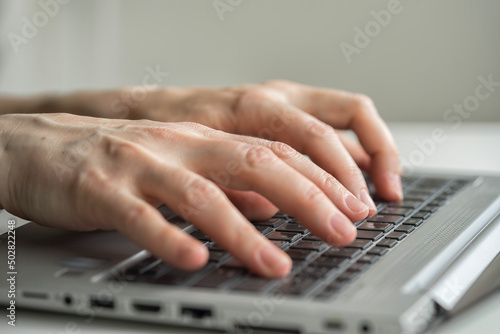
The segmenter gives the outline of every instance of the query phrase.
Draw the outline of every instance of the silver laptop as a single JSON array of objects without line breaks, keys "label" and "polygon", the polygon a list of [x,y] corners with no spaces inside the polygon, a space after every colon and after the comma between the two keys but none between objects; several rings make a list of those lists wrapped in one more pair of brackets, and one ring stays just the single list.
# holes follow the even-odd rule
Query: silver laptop
[{"label": "silver laptop", "polygon": [[[1,252],[11,261],[7,279],[0,284],[0,303],[10,308],[14,299],[16,308],[28,308],[79,314],[86,318],[103,317],[223,330],[242,333],[420,333],[437,321],[468,305],[495,287],[499,282],[500,218],[500,177],[416,174],[403,178],[405,198],[402,202],[377,202],[378,213],[356,224],[358,229],[357,240],[345,248],[331,247],[321,241],[293,218],[281,212],[267,221],[254,222],[256,228],[290,255],[294,264],[292,273],[283,279],[269,280],[252,275],[227,253],[194,227],[164,206],[159,209],[163,215],[196,238],[205,242],[210,252],[210,262],[202,270],[191,272],[175,269],[140,249],[116,232],[73,232],[42,227],[32,223],[14,229],[16,219],[0,223],[12,228],[0,237]],[[9,293],[13,288],[16,293],[13,299]]]}]

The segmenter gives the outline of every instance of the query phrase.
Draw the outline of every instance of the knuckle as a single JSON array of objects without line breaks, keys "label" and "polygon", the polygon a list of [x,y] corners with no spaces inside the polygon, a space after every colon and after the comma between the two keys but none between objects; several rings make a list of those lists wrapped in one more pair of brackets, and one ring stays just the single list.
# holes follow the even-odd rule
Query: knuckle
[{"label": "knuckle", "polygon": [[89,192],[94,193],[98,191],[104,187],[108,184],[110,180],[109,176],[100,169],[91,163],[83,163],[76,174],[75,190],[83,194],[87,194]]},{"label": "knuckle", "polygon": [[216,185],[209,181],[199,178],[195,178],[189,182],[184,192],[182,200],[184,204],[191,208],[201,210],[207,206],[210,202],[217,198],[222,194],[220,189]]},{"label": "knuckle", "polygon": [[371,113],[377,113],[373,100],[368,96],[363,94],[355,94],[352,99],[351,104],[352,109],[356,112]]},{"label": "knuckle", "polygon": [[274,141],[270,143],[270,147],[274,154],[278,157],[282,159],[287,159],[294,158],[300,155],[299,154],[299,153],[289,145],[281,142],[275,141]]},{"label": "knuckle", "polygon": [[329,174],[325,172],[320,176],[320,181],[319,183],[321,188],[324,189],[335,196],[341,196],[343,193],[343,188],[340,183],[336,178]]},{"label": "knuckle", "polygon": [[246,148],[244,159],[247,165],[252,168],[258,168],[264,166],[270,165],[277,160],[277,156],[273,152],[272,150],[263,146],[251,146],[248,148]]},{"label": "knuckle", "polygon": [[147,215],[148,209],[147,205],[143,204],[138,204],[134,205],[131,205],[126,208],[123,214],[122,222],[117,223],[122,224],[133,231],[141,227],[137,225],[143,224],[146,219],[144,217]]},{"label": "knuckle", "polygon": [[308,123],[308,124],[306,128],[306,131],[308,135],[319,137],[329,137],[338,138],[338,135],[336,131],[329,125],[325,123],[318,120],[313,120]]},{"label": "knuckle", "polygon": [[320,201],[324,196],[324,193],[315,185],[310,185],[304,192],[304,199],[308,202],[312,203],[316,203]]},{"label": "knuckle", "polygon": [[140,146],[136,143],[128,140],[120,139],[116,137],[112,136],[105,136],[104,140],[105,152],[108,156],[122,160],[136,159],[140,155],[141,151]]}]

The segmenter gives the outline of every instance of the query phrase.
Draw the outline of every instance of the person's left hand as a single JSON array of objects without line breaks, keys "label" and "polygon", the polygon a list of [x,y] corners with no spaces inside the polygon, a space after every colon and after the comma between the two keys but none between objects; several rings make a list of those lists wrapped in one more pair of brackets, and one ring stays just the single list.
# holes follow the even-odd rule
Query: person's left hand
[{"label": "person's left hand", "polygon": [[[83,115],[113,118],[144,119],[166,122],[196,122],[222,131],[274,140],[288,144],[298,151],[309,156],[314,163],[336,178],[357,197],[370,207],[370,215],[376,211],[360,169],[369,173],[379,195],[387,201],[401,200],[402,196],[398,150],[386,125],[379,115],[371,99],[364,95],[323,88],[317,88],[286,81],[271,81],[260,84],[223,88],[164,88],[146,89],[142,87],[123,88],[115,91],[78,93],[62,97],[57,103],[65,111]],[[360,142],[353,140],[336,130],[353,130]],[[245,204],[247,195],[234,193],[231,198]],[[51,112],[58,109],[50,105]],[[336,194],[327,194],[333,198]]]},{"label": "person's left hand", "polygon": [[[310,87],[286,81],[271,81],[261,84],[217,89],[211,88],[168,88],[149,91],[147,97],[130,110],[130,117],[135,118],[144,118],[159,121],[187,121],[196,122],[227,132],[260,137],[287,143],[300,152],[309,156],[314,162],[339,180],[348,189],[371,208],[371,214],[376,212],[360,169],[369,173],[379,195],[388,201],[400,200],[402,196],[400,177],[399,154],[390,132],[378,113],[371,99],[363,95],[328,89]],[[347,137],[334,129],[353,130],[359,139],[359,143]]]}]

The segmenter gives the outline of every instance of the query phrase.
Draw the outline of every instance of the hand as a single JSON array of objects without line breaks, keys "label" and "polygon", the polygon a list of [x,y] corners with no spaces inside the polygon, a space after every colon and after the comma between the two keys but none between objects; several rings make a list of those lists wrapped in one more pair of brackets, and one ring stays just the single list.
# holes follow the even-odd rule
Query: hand
[{"label": "hand", "polygon": [[[227,132],[260,137],[287,143],[300,152],[308,155],[316,164],[335,177],[358,198],[370,207],[370,214],[374,214],[376,209],[368,193],[366,184],[358,166],[369,173],[379,195],[389,201],[402,200],[402,190],[400,176],[399,154],[389,130],[379,115],[371,99],[363,95],[328,89],[319,89],[285,81],[273,81],[262,84],[220,89],[172,88],[149,91],[141,101],[129,100],[134,96],[133,88],[120,94],[128,99],[121,104],[115,103],[128,116],[134,118],[144,118],[163,122],[176,121],[186,121],[195,122]],[[360,142],[354,141],[333,129],[354,130]]]},{"label": "hand", "polygon": [[[112,118],[147,119],[164,122],[195,122],[226,132],[254,136],[287,143],[300,152],[308,155],[316,164],[335,177],[370,208],[370,215],[375,213],[375,207],[368,193],[366,184],[359,168],[369,173],[379,195],[389,201],[401,200],[402,196],[398,150],[387,127],[380,117],[371,99],[363,95],[328,89],[316,88],[285,81],[271,81],[263,84],[224,88],[182,88],[146,89],[142,87],[134,87],[105,92],[84,92],[64,96],[34,99],[27,105],[13,99],[5,105],[16,112],[52,112],[57,111],[83,115]],[[353,130],[361,143],[354,141],[335,130]],[[0,100],[0,115],[2,105]]]},{"label": "hand", "polygon": [[[276,206],[300,220],[308,229],[328,243],[341,246],[349,243],[355,238],[356,230],[350,220],[361,220],[368,214],[368,208],[329,174],[286,144],[257,138],[230,134],[193,123],[169,123],[92,118],[65,114],[42,114],[38,115],[0,115],[0,204],[11,213],[44,225],[75,230],[116,229],[139,245],[165,261],[184,269],[195,269],[205,265],[208,256],[207,249],[199,242],[167,222],[155,207],[164,203],[190,221],[254,272],[267,277],[276,277],[288,274],[292,261],[280,250],[261,235],[227,197],[231,197],[236,205],[244,206],[253,203],[265,217],[277,212]],[[241,207],[243,213],[255,212]]]}]

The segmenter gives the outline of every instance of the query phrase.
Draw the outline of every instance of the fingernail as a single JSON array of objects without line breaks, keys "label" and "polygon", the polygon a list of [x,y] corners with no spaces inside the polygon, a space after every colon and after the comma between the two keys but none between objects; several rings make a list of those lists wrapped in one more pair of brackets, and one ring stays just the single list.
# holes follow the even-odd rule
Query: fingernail
[{"label": "fingernail", "polygon": [[377,211],[377,208],[371,197],[368,192],[367,189],[363,189],[360,193],[360,200],[367,205],[370,209],[371,210]]},{"label": "fingernail", "polygon": [[288,273],[292,266],[292,262],[290,258],[285,254],[274,246],[266,245],[261,249],[260,254],[262,261],[267,268],[273,275],[277,275],[282,276]]},{"label": "fingernail", "polygon": [[389,185],[393,190],[395,194],[398,198],[400,201],[403,197],[401,179],[400,175],[393,173],[388,173],[387,176],[387,180],[388,178]]},{"label": "fingernail", "polygon": [[333,241],[328,243],[332,244],[344,244],[346,240],[351,241],[352,237],[356,232],[356,228],[352,222],[347,218],[336,213],[331,217],[330,221],[330,225],[333,230]]},{"label": "fingernail", "polygon": [[348,194],[345,198],[345,202],[348,208],[355,213],[359,213],[364,211],[368,209],[367,205],[366,205],[354,196],[352,194]]}]

